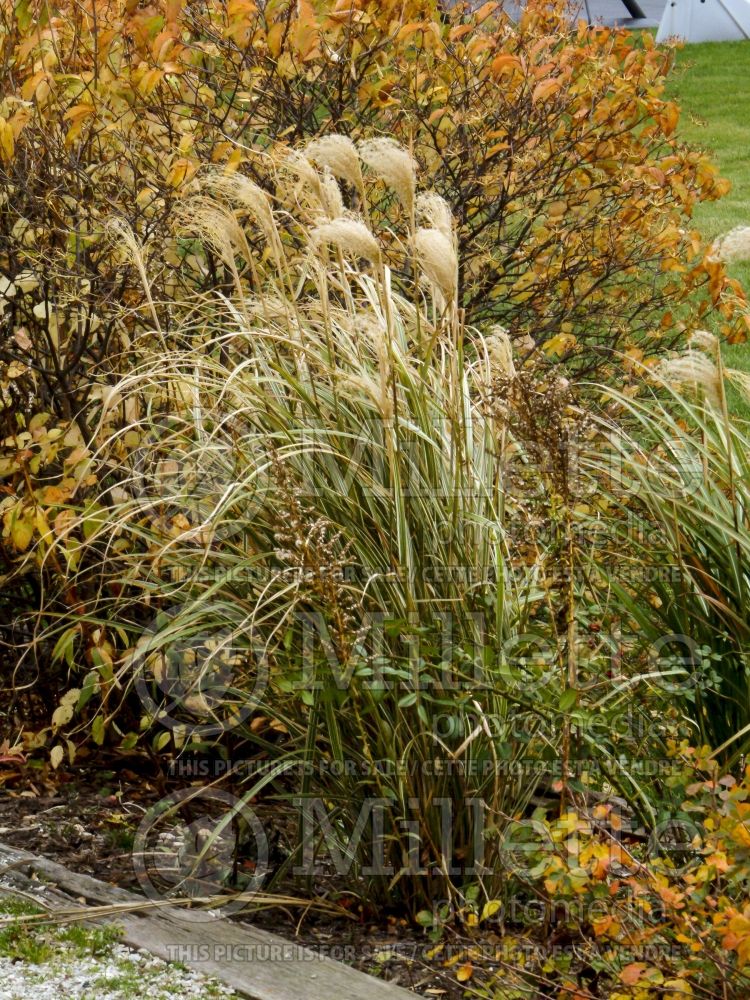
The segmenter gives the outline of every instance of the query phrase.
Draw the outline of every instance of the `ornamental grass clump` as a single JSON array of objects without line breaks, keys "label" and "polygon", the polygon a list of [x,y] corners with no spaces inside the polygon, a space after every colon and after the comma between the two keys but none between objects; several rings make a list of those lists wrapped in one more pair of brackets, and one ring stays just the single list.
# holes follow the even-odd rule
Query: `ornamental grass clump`
[{"label": "ornamental grass clump", "polygon": [[747,397],[749,388],[747,373],[724,367],[715,336],[700,330],[690,338],[690,349],[644,373],[651,387],[635,398],[610,389],[605,397],[618,413],[616,424],[600,417],[608,443],[592,460],[601,481],[617,559],[602,560],[599,569],[607,588],[635,624],[639,643],[649,651],[655,698],[666,696],[667,704],[678,705],[692,728],[691,741],[708,746],[731,766],[744,757],[750,745],[750,692],[747,665],[750,654],[750,463],[750,435],[747,422],[730,417],[726,390],[731,384]]},{"label": "ornamental grass clump", "polygon": [[[315,885],[324,861],[373,901],[396,901],[412,914],[441,900],[460,908],[469,893],[487,898],[501,890],[509,869],[500,834],[512,817],[524,814],[538,786],[567,804],[582,794],[575,780],[577,752],[607,760],[608,781],[630,789],[635,779],[618,763],[619,747],[565,716],[601,672],[601,649],[588,650],[578,635],[578,558],[572,520],[584,488],[566,468],[566,452],[586,421],[566,380],[517,368],[508,331],[467,329],[459,308],[458,264],[448,232],[454,229],[444,205],[430,195],[430,228],[417,229],[410,276],[392,272],[381,248],[393,235],[349,214],[322,222],[308,211],[326,182],[326,163],[303,206],[293,186],[271,210],[280,263],[260,269],[246,234],[263,212],[246,217],[245,182],[206,180],[173,222],[179,231],[221,250],[230,279],[225,292],[184,302],[178,341],[166,351],[141,343],[141,361],[117,383],[117,403],[104,411],[87,459],[102,485],[83,522],[76,517],[27,551],[49,583],[36,640],[75,665],[91,656],[109,663],[105,680],[92,668],[79,680],[83,705],[65,707],[66,726],[94,727],[97,741],[147,742],[152,753],[221,752],[265,761],[262,779],[227,778],[243,802],[270,795],[281,810],[301,812],[282,875],[294,868]],[[609,711],[627,696],[627,684],[611,691],[597,681],[589,710]],[[73,591],[88,625],[82,630],[58,613]],[[647,790],[639,789],[640,809],[650,816]]]}]

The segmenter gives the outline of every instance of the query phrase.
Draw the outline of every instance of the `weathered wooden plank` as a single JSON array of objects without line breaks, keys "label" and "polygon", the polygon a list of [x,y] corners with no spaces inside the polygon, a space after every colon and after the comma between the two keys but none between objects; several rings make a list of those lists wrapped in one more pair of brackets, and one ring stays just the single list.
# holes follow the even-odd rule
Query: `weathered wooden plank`
[{"label": "weathered wooden plank", "polygon": [[[175,961],[222,981],[253,1000],[378,1000],[413,1000],[415,994],[396,985],[372,977],[264,930],[224,919],[198,923],[189,921],[173,906],[155,910],[125,912],[88,922],[109,922],[121,926],[126,943],[168,960]],[[0,844],[0,874],[5,867],[7,877],[22,888],[39,890],[39,882],[30,880],[33,873],[46,884],[43,897],[53,910],[79,905],[82,897],[88,904],[143,903],[142,897],[83,874],[73,873],[58,863]]]}]

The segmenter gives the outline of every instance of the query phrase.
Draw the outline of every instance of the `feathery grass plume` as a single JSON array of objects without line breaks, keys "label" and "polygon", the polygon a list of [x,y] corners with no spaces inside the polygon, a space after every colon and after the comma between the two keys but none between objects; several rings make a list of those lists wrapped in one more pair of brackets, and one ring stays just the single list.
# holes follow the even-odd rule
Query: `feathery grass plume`
[{"label": "feathery grass plume", "polygon": [[268,241],[272,244],[277,237],[278,233],[269,195],[257,184],[250,179],[239,173],[226,174],[213,170],[203,182],[203,186],[222,196],[231,203],[248,211],[255,217]]},{"label": "feathery grass plume", "polygon": [[497,325],[492,327],[484,342],[492,376],[503,376],[513,378],[516,373],[513,357],[513,349],[508,332],[504,327]]},{"label": "feathery grass plume", "polygon": [[319,174],[309,159],[302,153],[297,150],[290,150],[278,158],[278,163],[281,168],[287,170],[298,178],[294,193],[296,198],[303,192],[306,201],[312,199],[322,205],[321,179]]},{"label": "feathery grass plume", "polygon": [[680,356],[662,361],[655,370],[656,377],[666,383],[677,386],[686,385],[702,393],[707,401],[714,405],[718,405],[720,401],[720,375],[715,363],[701,351],[695,350],[689,350]]},{"label": "feathery grass plume", "polygon": [[147,274],[146,263],[147,249],[140,243],[128,222],[120,218],[113,218],[107,221],[107,232],[112,241],[123,248],[138,272],[156,329],[161,333],[161,328],[151,292],[151,282]]},{"label": "feathery grass plume", "polygon": [[243,230],[232,211],[209,197],[197,196],[177,207],[174,218],[174,225],[178,232],[189,233],[198,237],[204,242],[231,268],[236,268],[235,256],[246,251],[247,241]]},{"label": "feathery grass plume", "polygon": [[380,248],[374,236],[362,220],[352,216],[339,218],[315,227],[310,233],[311,241],[315,244],[331,244],[356,257],[362,257],[373,263],[378,263],[380,259]]},{"label": "feathery grass plume", "polygon": [[341,178],[353,185],[364,200],[364,183],[359,159],[356,147],[352,140],[341,134],[331,134],[314,139],[305,146],[304,154],[308,159],[322,168],[328,168],[334,176]]},{"label": "feathery grass plume", "polygon": [[458,267],[456,254],[450,239],[441,230],[430,228],[419,228],[415,235],[415,246],[418,262],[427,276],[439,290],[447,302],[454,300],[457,292],[457,273]]},{"label": "feathery grass plume", "polygon": [[[266,240],[273,253],[279,277],[285,276],[290,292],[292,287],[291,278],[288,272],[286,258],[271,199],[268,193],[253,181],[238,172],[230,174],[213,172],[205,183],[209,186],[215,194],[222,195],[231,203],[249,212],[259,224]],[[238,227],[242,232],[242,241],[239,248],[250,266],[256,286],[259,286],[260,280],[253,256],[243,231]]]},{"label": "feathery grass plume", "polygon": [[750,373],[736,369],[730,368],[724,368],[723,371],[727,379],[739,390],[746,400],[750,400]]},{"label": "feathery grass plume", "polygon": [[434,192],[425,192],[418,195],[416,202],[416,214],[418,220],[423,220],[428,223],[429,227],[437,229],[453,242],[454,238],[454,218],[448,202],[441,196]]},{"label": "feathery grass plume", "polygon": [[211,248],[230,270],[240,300],[245,306],[245,298],[235,256],[243,256],[254,270],[253,256],[244,232],[235,215],[230,209],[208,197],[199,195],[179,206],[176,213],[174,223],[178,232],[189,233],[200,238],[205,244]]},{"label": "feathery grass plume", "polygon": [[727,263],[736,262],[750,261],[750,226],[740,226],[731,230],[716,240],[710,249],[710,258]]},{"label": "feathery grass plume", "polygon": [[688,346],[692,349],[700,351],[706,354],[715,356],[719,348],[719,342],[717,337],[711,332],[704,330],[695,330],[688,336]]},{"label": "feathery grass plume", "polygon": [[325,167],[323,173],[320,183],[321,199],[323,207],[327,216],[330,220],[334,220],[343,217],[346,211],[343,200],[340,188],[330,168]]},{"label": "feathery grass plume", "polygon": [[415,208],[416,174],[416,164],[411,154],[393,139],[383,137],[359,142],[359,152],[362,160],[378,178],[394,190],[411,219]]}]

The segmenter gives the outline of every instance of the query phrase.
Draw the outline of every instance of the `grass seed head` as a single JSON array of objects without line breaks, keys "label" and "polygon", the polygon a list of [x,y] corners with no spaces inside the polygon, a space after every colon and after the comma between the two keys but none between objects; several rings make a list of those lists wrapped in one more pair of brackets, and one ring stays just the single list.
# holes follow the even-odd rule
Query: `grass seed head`
[{"label": "grass seed head", "polygon": [[695,350],[689,350],[680,356],[662,361],[655,370],[657,377],[666,383],[676,386],[686,386],[702,392],[707,400],[716,406],[720,398],[720,378],[718,370],[714,362],[701,351]]},{"label": "grass seed head", "polygon": [[363,182],[361,168],[356,147],[350,138],[337,134],[331,134],[313,140],[306,145],[304,152],[307,159],[322,168],[328,168],[334,176],[344,179],[355,187],[358,191],[363,192]]},{"label": "grass seed head", "polygon": [[455,298],[457,290],[457,258],[451,240],[442,232],[438,229],[430,228],[421,228],[416,231],[415,244],[418,262],[427,276],[440,291],[447,301],[451,301]]},{"label": "grass seed head", "polygon": [[690,348],[702,352],[706,354],[715,356],[718,349],[718,338],[712,333],[705,330],[694,330],[688,338],[688,344]]},{"label": "grass seed head", "polygon": [[377,138],[359,143],[359,152],[363,161],[377,177],[394,190],[405,209],[410,216],[415,206],[416,174],[416,164],[409,152],[391,138]]},{"label": "grass seed head", "polygon": [[436,229],[445,235],[448,239],[453,240],[454,228],[454,220],[450,206],[443,197],[434,192],[424,192],[417,197],[416,204],[417,218],[427,223],[429,227]]},{"label": "grass seed head", "polygon": [[354,216],[348,216],[335,219],[314,228],[311,233],[311,239],[314,244],[331,244],[356,257],[364,258],[374,263],[380,259],[380,248],[375,238],[364,222]]},{"label": "grass seed head", "polygon": [[511,378],[515,376],[515,367],[513,359],[513,351],[511,341],[506,329],[498,325],[492,328],[485,340],[485,345],[492,375],[497,375]]},{"label": "grass seed head", "polygon": [[331,221],[345,216],[345,208],[340,188],[330,168],[326,167],[320,182],[322,203],[326,214]]},{"label": "grass seed head", "polygon": [[254,216],[269,241],[275,237],[277,231],[270,199],[267,193],[253,181],[239,173],[227,174],[215,172],[204,183],[212,192],[224,197],[230,203],[247,211]]},{"label": "grass seed head", "polygon": [[242,229],[232,211],[219,203],[207,197],[198,196],[191,199],[178,208],[175,218],[175,225],[178,231],[199,237],[207,245],[228,265],[233,266],[236,253],[241,252],[246,242]]}]

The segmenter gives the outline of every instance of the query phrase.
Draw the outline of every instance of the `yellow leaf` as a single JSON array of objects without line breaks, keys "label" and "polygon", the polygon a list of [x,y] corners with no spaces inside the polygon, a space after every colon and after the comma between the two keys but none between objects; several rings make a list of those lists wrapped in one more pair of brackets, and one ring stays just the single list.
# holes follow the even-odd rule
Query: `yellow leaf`
[{"label": "yellow leaf", "polygon": [[473,974],[473,967],[470,963],[466,963],[459,967],[456,973],[456,977],[459,982],[464,982],[469,980]]},{"label": "yellow leaf", "polygon": [[663,988],[667,995],[672,994],[676,994],[689,997],[693,996],[693,989],[689,982],[683,979],[671,979],[663,982]]},{"label": "yellow leaf", "polygon": [[396,41],[402,41],[417,33],[417,32],[425,30],[425,26],[424,22],[408,22],[398,32],[396,36]]},{"label": "yellow leaf", "polygon": [[272,26],[267,35],[267,43],[270,53],[274,58],[278,58],[281,51],[286,27],[284,23],[278,22]]},{"label": "yellow leaf", "polygon": [[105,723],[103,717],[99,715],[94,720],[92,726],[92,737],[95,743],[100,746],[103,744],[105,735]]},{"label": "yellow leaf", "polygon": [[45,513],[41,508],[37,508],[35,514],[34,522],[41,539],[46,542],[51,535],[51,529],[46,517]]},{"label": "yellow leaf", "polygon": [[86,118],[94,113],[94,107],[90,104],[84,103],[80,103],[73,106],[64,113],[63,117],[64,121],[75,122],[82,118]]},{"label": "yellow leaf", "polygon": [[163,70],[157,67],[149,69],[145,71],[138,82],[138,89],[146,98],[152,93],[163,77]]},{"label": "yellow leaf", "polygon": [[458,41],[473,30],[473,25],[468,24],[454,26],[449,33],[449,39],[452,41]]},{"label": "yellow leaf", "polygon": [[555,354],[560,356],[566,354],[575,347],[577,340],[573,334],[567,333],[560,333],[544,343],[543,349],[546,354]]},{"label": "yellow leaf", "polygon": [[170,187],[177,188],[192,177],[197,169],[195,164],[189,158],[181,157],[176,160],[167,176],[167,182]]},{"label": "yellow leaf", "polygon": [[53,730],[65,725],[71,721],[74,713],[74,705],[69,703],[67,704],[61,704],[52,714],[51,723]]},{"label": "yellow leaf", "polygon": [[474,12],[473,17],[475,23],[479,24],[498,10],[501,5],[493,0],[488,0],[488,2],[484,3],[479,9]]},{"label": "yellow leaf", "polygon": [[60,745],[55,745],[50,752],[50,762],[53,768],[56,769],[62,761],[64,754],[64,748]]},{"label": "yellow leaf", "polygon": [[732,839],[745,848],[750,847],[750,832],[744,822],[740,822],[731,830]]},{"label": "yellow leaf", "polygon": [[0,118],[0,161],[8,163],[12,160],[14,153],[14,139],[12,127],[5,119]]},{"label": "yellow leaf", "polygon": [[10,538],[15,548],[20,552],[25,551],[29,546],[33,537],[33,522],[25,517],[18,517],[14,511],[10,519],[10,525],[8,531]]},{"label": "yellow leaf", "polygon": [[71,145],[79,136],[86,121],[95,114],[95,110],[92,105],[81,103],[70,108],[64,113],[63,119],[71,123],[66,136],[65,141],[67,145]]}]

